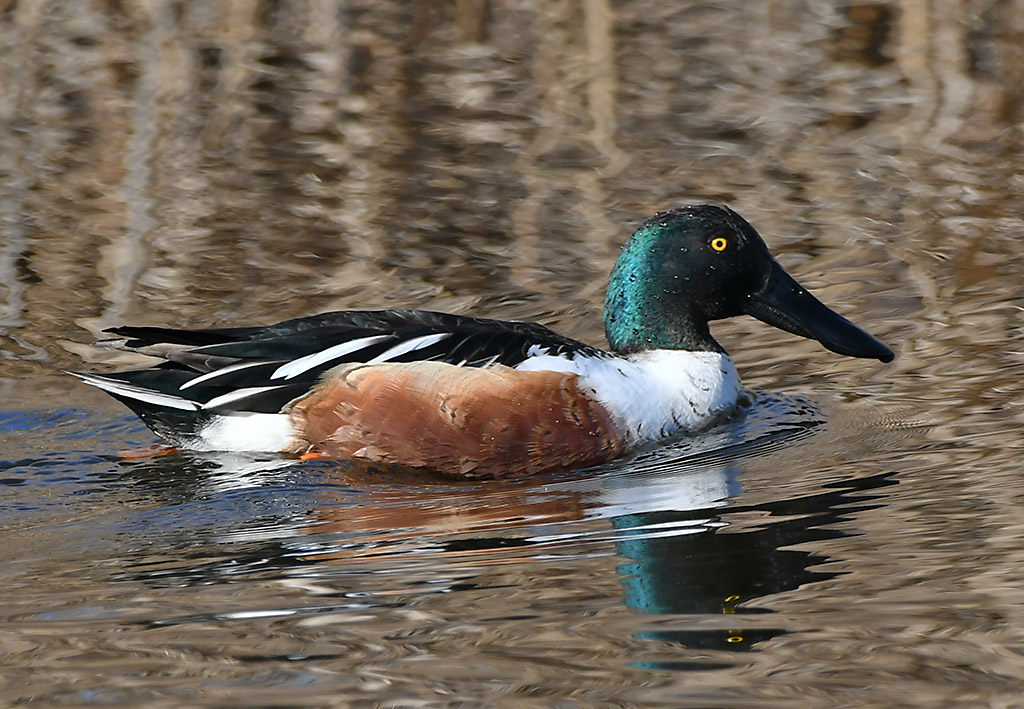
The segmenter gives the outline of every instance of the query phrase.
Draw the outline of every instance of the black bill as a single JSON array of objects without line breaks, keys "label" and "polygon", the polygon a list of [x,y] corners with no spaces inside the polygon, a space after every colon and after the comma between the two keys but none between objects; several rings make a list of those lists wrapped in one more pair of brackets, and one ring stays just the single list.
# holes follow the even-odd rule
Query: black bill
[{"label": "black bill", "polygon": [[878,359],[883,362],[893,361],[894,355],[890,348],[820,302],[787,273],[778,263],[773,261],[768,281],[762,290],[746,297],[746,312],[766,323],[797,335],[816,340],[829,350],[847,356]]}]

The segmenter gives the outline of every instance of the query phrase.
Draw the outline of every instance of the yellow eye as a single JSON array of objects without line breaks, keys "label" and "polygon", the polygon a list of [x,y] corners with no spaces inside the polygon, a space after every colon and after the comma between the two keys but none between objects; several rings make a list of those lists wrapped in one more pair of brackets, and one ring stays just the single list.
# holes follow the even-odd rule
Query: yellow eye
[{"label": "yellow eye", "polygon": [[711,247],[716,251],[720,252],[724,251],[727,247],[728,243],[727,239],[720,237],[715,237],[710,243]]}]

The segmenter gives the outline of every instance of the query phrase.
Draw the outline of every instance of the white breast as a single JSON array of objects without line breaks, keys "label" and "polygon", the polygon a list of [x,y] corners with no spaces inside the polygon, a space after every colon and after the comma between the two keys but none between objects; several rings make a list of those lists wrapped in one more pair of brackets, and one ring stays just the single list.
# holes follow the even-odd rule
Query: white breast
[{"label": "white breast", "polygon": [[622,357],[603,358],[581,357],[570,359],[547,355],[532,357],[519,365],[518,369],[549,369],[577,373],[580,377],[580,388],[598,400],[613,416],[626,437],[626,445],[634,445],[684,431],[692,431],[703,427],[735,406],[742,389],[734,364],[728,355],[714,352],[693,352],[678,350],[653,350]]}]

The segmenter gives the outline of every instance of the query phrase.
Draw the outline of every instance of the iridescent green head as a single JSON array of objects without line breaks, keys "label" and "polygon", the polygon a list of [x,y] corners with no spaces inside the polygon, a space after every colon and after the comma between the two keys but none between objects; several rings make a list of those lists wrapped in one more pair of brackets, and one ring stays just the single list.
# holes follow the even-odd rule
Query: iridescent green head
[{"label": "iridescent green head", "polygon": [[786,273],[772,257],[761,237],[747,221],[728,208],[704,205],[661,212],[642,223],[626,243],[610,277],[605,306],[605,331],[612,350],[621,354],[653,349],[672,349],[724,352],[710,334],[708,322],[746,313],[791,333],[818,340],[827,348],[844,355],[892,360],[890,349],[823,305]]}]

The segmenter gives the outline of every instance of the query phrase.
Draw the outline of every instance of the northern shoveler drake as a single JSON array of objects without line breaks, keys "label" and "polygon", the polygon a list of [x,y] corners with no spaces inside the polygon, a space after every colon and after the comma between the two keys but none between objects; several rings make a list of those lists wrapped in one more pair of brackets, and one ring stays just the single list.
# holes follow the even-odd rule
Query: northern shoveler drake
[{"label": "northern shoveler drake", "polygon": [[751,224],[728,208],[705,205],[663,211],[643,222],[626,243],[609,277],[604,316],[609,351],[558,334],[541,325],[414,310],[342,311],[289,320],[265,327],[187,330],[128,326],[107,330],[119,337],[99,343],[161,358],[162,363],[147,369],[109,374],[74,373],[125,403],[157,434],[176,446],[198,450],[267,451],[357,459],[466,477],[514,477],[601,464],[648,442],[708,426],[735,408],[743,390],[732,360],[710,333],[709,321],[747,314],[784,330],[814,340],[838,354],[892,361],[892,350],[821,303],[781,268]]}]

